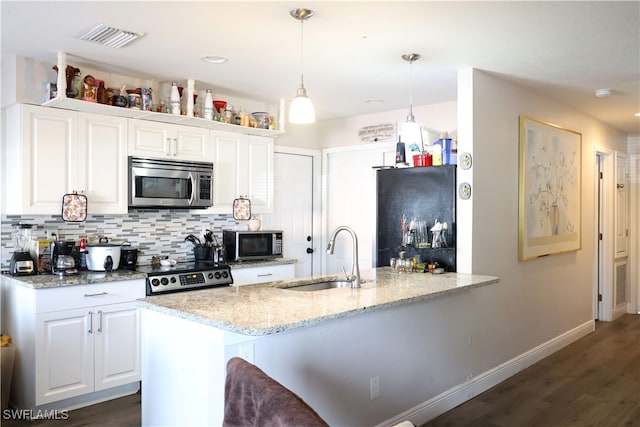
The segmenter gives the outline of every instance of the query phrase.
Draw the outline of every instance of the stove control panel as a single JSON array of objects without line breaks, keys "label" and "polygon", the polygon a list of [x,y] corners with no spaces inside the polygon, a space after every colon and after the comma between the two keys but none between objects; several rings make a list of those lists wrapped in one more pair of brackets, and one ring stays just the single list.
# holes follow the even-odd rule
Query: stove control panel
[{"label": "stove control panel", "polygon": [[217,267],[211,270],[187,272],[165,272],[148,276],[147,281],[147,295],[151,295],[163,293],[179,292],[198,289],[227,286],[233,283],[230,268],[226,266],[224,267]]}]

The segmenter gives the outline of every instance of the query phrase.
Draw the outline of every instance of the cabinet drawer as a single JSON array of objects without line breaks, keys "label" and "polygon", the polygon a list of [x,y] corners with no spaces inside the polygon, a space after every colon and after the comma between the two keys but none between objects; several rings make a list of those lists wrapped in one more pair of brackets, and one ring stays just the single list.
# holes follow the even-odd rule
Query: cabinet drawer
[{"label": "cabinet drawer", "polygon": [[283,280],[289,280],[294,278],[294,264],[282,264],[284,265],[257,267],[232,268],[231,272],[234,280],[234,285],[244,285]]},{"label": "cabinet drawer", "polygon": [[134,301],[145,296],[145,282],[143,278],[139,280],[133,280],[113,282],[108,282],[100,284],[81,285],[42,289],[36,289],[36,312],[41,313],[85,307],[90,307],[102,305]]}]

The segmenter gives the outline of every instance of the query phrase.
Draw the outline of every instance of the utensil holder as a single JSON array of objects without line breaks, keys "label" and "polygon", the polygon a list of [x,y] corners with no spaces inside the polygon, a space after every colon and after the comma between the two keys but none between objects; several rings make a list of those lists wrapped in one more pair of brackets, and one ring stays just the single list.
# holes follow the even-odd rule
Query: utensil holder
[{"label": "utensil holder", "polygon": [[195,260],[198,261],[207,261],[211,260],[211,248],[208,246],[200,244],[194,246],[194,250]]}]

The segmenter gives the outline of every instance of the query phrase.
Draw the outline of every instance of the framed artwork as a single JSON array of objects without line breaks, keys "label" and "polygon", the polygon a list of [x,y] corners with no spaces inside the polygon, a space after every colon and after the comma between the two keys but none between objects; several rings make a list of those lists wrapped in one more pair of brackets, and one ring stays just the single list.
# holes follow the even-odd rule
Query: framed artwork
[{"label": "framed artwork", "polygon": [[581,151],[582,135],[577,132],[565,129],[559,126],[522,115],[519,119],[519,242],[518,252],[519,260],[528,260],[554,254],[581,250]]}]

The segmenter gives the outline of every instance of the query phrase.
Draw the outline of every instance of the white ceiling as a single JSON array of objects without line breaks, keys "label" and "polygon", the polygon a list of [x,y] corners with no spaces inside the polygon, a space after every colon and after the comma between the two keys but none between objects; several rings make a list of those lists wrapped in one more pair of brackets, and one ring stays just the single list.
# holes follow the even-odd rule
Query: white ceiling
[{"label": "white ceiling", "polygon": [[[423,56],[413,66],[413,105],[419,105],[456,100],[457,69],[470,67],[485,70],[598,119],[632,135],[640,135],[640,118],[633,116],[640,111],[640,1],[496,2],[419,1],[353,2],[326,1],[280,2],[209,1],[205,2],[126,1],[42,2],[1,0],[2,55],[15,54],[55,63],[58,50],[90,63],[161,80],[195,79],[198,84],[226,94],[277,104],[279,98],[293,99],[300,79],[300,24],[289,15],[290,10],[301,6],[313,9],[316,14],[304,24],[304,81],[320,120],[406,108],[409,102],[409,64],[401,59],[401,54],[415,52]],[[146,34],[129,46],[117,50],[78,40],[79,36],[99,23]],[[211,65],[199,59],[208,53],[230,58],[224,65]],[[594,89],[610,88],[613,94],[607,98],[595,98]],[[384,103],[368,103],[364,101],[381,99]]]}]

